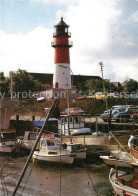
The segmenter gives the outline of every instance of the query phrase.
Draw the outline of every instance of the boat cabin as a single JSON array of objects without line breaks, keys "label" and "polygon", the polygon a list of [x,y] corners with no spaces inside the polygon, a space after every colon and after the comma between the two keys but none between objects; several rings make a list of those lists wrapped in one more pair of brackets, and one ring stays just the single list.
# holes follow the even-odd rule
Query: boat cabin
[{"label": "boat cabin", "polygon": [[63,148],[65,148],[72,153],[75,152],[84,152],[85,150],[85,148],[82,144],[78,143],[64,143],[62,144]]},{"label": "boat cabin", "polygon": [[40,148],[55,149],[59,149],[60,147],[60,140],[58,139],[53,138],[55,137],[50,137],[48,138],[41,138],[40,144]]},{"label": "boat cabin", "polygon": [[70,128],[70,132],[73,132],[73,130],[80,129],[84,128],[85,127],[86,117],[87,119],[89,118],[90,120],[90,115],[62,115],[60,121],[59,119],[58,127],[59,133],[62,133],[64,135],[68,135],[68,131]]},{"label": "boat cabin", "polygon": [[134,169],[134,173],[131,172],[130,174],[125,174],[118,177],[118,182],[124,185],[129,186],[129,187],[138,189],[138,164],[136,163],[130,163],[130,165],[132,165]]},{"label": "boat cabin", "polygon": [[38,132],[25,131],[24,138],[23,140],[36,140],[36,138],[38,134]]}]

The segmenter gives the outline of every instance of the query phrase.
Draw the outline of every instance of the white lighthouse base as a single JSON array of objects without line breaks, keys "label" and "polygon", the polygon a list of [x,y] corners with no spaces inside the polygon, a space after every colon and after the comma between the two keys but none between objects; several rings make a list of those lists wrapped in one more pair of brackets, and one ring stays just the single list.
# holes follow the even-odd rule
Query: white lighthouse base
[{"label": "white lighthouse base", "polygon": [[[67,90],[63,89],[58,89],[54,88],[52,89],[51,89],[41,92],[41,96],[46,98],[47,99],[57,98],[62,99],[67,99],[67,97],[69,94],[69,99],[75,100],[76,98],[76,89],[68,89],[68,91],[67,93]],[[68,95],[66,94],[68,93]]]},{"label": "white lighthouse base", "polygon": [[53,87],[56,88],[60,89],[64,89],[66,88],[71,89],[71,75],[70,64],[64,63],[57,63],[59,64],[55,64],[55,69],[53,77]]}]

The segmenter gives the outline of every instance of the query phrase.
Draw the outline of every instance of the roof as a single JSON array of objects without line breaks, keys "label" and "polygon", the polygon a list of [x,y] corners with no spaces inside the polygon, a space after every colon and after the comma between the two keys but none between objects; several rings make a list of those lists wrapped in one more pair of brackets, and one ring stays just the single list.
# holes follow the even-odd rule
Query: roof
[{"label": "roof", "polygon": [[70,27],[63,21],[63,17],[61,17],[61,21],[56,25],[54,26],[57,27],[61,26],[64,27]]},{"label": "roof", "polygon": [[44,121],[39,121],[35,120],[34,122],[33,120],[33,125],[35,126],[42,127],[44,123]]}]

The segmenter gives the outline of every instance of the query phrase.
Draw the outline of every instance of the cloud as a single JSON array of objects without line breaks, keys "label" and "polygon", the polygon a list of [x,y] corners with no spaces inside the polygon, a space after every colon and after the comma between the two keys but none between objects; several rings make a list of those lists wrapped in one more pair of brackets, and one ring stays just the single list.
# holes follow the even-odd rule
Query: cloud
[{"label": "cloud", "polygon": [[7,34],[2,31],[0,31],[0,61],[0,66],[1,70],[6,70],[6,75],[10,70],[24,69],[31,72],[43,72],[48,73],[53,72],[52,68],[53,64],[53,54],[54,50],[51,47],[51,40],[52,30],[43,28],[41,27],[37,27],[37,28],[30,32],[26,35],[22,34]]},{"label": "cloud", "polygon": [[[97,75],[101,76],[100,69],[98,65],[99,61],[103,61],[104,65],[104,77],[110,79],[113,81],[118,81],[122,82],[126,76],[137,80],[138,64],[138,42],[137,38],[138,20],[137,22],[138,14],[136,8],[137,2],[133,0],[124,1],[126,0],[84,0],[76,0],[77,4],[72,3],[72,1],[61,0],[29,0],[33,2],[33,1],[49,3],[63,3],[67,2],[66,6],[66,10],[62,11],[62,14],[66,23],[70,25],[69,31],[70,31],[72,35],[70,39],[73,43],[73,48],[70,49],[71,63],[71,68],[74,74],[89,75]],[[23,34],[7,34],[0,30],[0,64],[1,70],[6,70],[6,72],[11,70],[24,69],[31,72],[53,73],[54,69],[54,50],[50,44],[53,39],[52,37],[54,29],[50,29],[41,27],[37,27],[32,31],[25,35]],[[56,13],[58,21],[59,21],[61,11],[59,9]]]},{"label": "cloud", "polygon": [[[138,49],[137,38],[136,34],[137,31],[135,25],[134,28],[130,21],[126,25],[126,17],[134,20],[138,13],[131,13],[129,14],[126,10],[126,5],[124,0],[117,1],[99,0],[96,1],[92,0],[85,0],[87,1],[80,0],[79,5],[74,6],[70,6],[64,14],[68,24],[71,24],[70,30],[72,33],[72,38],[71,38],[74,42],[74,48],[71,49],[71,65],[73,70],[78,74],[100,75],[98,64],[101,59],[105,65],[105,69],[104,71],[105,77],[110,79],[113,81],[120,80],[118,81],[123,81],[127,74],[128,75],[137,80],[136,74],[138,70],[137,66],[138,62],[138,56],[137,58]],[[134,10],[133,9],[134,4],[130,9]]]},{"label": "cloud", "polygon": [[53,4],[51,3],[58,4],[62,4],[60,5],[65,4],[74,3],[80,0],[30,0],[31,2],[35,2],[49,4]]},{"label": "cloud", "polygon": [[136,12],[129,16],[129,19],[128,17],[127,22],[138,23],[138,11],[136,11]]}]

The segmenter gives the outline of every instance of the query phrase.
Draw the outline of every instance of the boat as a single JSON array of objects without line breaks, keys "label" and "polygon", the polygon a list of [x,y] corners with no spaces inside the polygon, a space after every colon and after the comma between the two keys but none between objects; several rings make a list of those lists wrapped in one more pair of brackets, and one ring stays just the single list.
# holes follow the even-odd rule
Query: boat
[{"label": "boat", "polygon": [[26,150],[31,151],[32,148],[36,140],[37,135],[38,137],[38,132],[26,131],[25,132],[25,133],[23,137],[24,138],[18,138],[16,143],[18,147],[20,147]]},{"label": "boat", "polygon": [[72,136],[75,135],[80,135],[91,134],[92,132],[90,128],[86,127],[85,126],[85,118],[89,116],[90,115],[81,114],[73,115],[75,114],[71,114],[67,115],[61,115],[61,117],[59,121],[58,126],[59,133],[63,133],[61,134],[67,136],[69,131]]},{"label": "boat", "polygon": [[89,128],[77,128],[79,129],[74,129],[71,133],[71,135],[75,135],[73,136],[77,135],[90,134],[91,134],[91,129]]},{"label": "boat", "polygon": [[105,163],[108,165],[112,166],[116,166],[117,164],[118,167],[122,167],[131,168],[131,165],[129,165],[130,161],[123,160],[119,159],[119,160],[113,157],[107,156],[100,156],[100,157],[104,162]]},{"label": "boat", "polygon": [[110,172],[109,177],[110,182],[115,192],[115,194],[118,194],[120,196],[138,196],[138,164],[136,163],[130,163],[134,170],[133,174],[132,171],[128,173],[123,171],[118,171],[112,168],[111,168]]},{"label": "boat", "polygon": [[113,166],[124,167],[128,168],[132,168],[132,166],[128,163],[132,162],[131,155],[129,156],[126,152],[118,150],[119,151],[111,151],[109,156],[100,156],[100,157],[104,162],[105,163],[108,165]]},{"label": "boat", "polygon": [[41,138],[40,143],[40,149],[38,151],[34,151],[33,156],[33,161],[34,163],[38,161],[51,162],[57,163],[61,163],[72,164],[74,160],[74,154],[73,154],[69,151],[67,149],[63,149],[61,146],[61,143],[58,141],[60,140],[53,137],[48,137],[46,138]]},{"label": "boat", "polygon": [[15,151],[16,149],[16,130],[14,129],[3,129],[5,130],[1,130],[0,133],[0,152],[3,153],[10,153]]},{"label": "boat", "polygon": [[69,142],[65,143],[62,143],[63,148],[66,149],[74,155],[74,159],[82,160],[86,159],[86,149],[83,145],[79,143],[74,143]]}]

